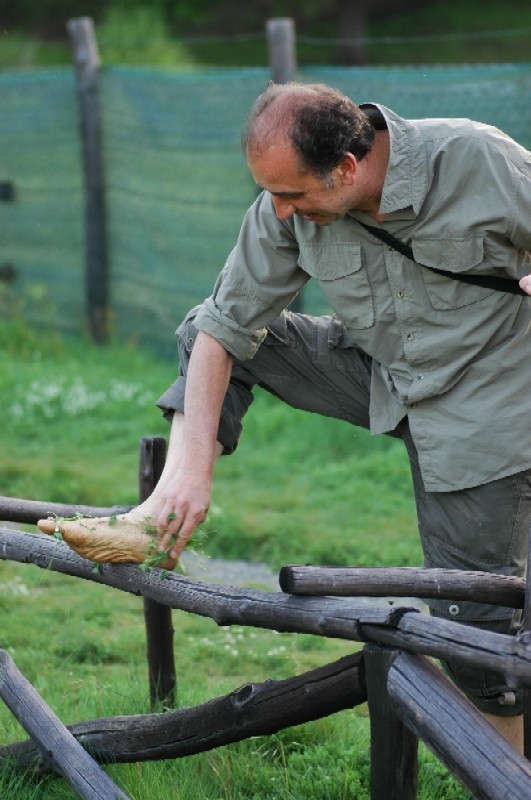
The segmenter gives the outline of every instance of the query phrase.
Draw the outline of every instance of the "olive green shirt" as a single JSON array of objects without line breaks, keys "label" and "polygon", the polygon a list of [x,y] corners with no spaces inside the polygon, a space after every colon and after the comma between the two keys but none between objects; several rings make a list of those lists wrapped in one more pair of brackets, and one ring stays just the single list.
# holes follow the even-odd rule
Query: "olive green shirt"
[{"label": "olive green shirt", "polygon": [[[202,304],[195,325],[215,338],[239,360],[251,359],[265,336],[266,329],[310,278],[317,280],[353,342],[373,358],[370,410],[371,433],[390,432],[407,413],[427,491],[447,491],[475,486],[531,467],[531,299],[465,284],[430,272],[367,233],[355,220],[378,224],[362,212],[354,212],[326,227],[295,216],[283,222],[276,217],[270,194],[264,191],[247,213],[238,241],[217,281],[213,294]],[[390,158],[379,211],[387,216],[381,226],[412,246],[416,262],[448,271],[521,277],[531,271],[531,154],[495,128],[464,119],[407,120],[378,105],[386,119],[390,136]]]}]

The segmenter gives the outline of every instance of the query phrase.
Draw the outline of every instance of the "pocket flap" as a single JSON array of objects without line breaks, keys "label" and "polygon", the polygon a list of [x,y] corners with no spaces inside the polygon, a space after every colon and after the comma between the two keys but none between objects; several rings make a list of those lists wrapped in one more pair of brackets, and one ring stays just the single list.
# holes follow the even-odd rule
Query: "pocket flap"
[{"label": "pocket flap", "polygon": [[465,271],[482,264],[484,251],[483,244],[483,235],[478,236],[429,239],[431,240],[413,239],[412,244],[413,253],[416,261],[421,265],[458,272]]},{"label": "pocket flap", "polygon": [[320,281],[334,280],[354,273],[360,270],[362,265],[361,250],[359,243],[348,242],[317,244],[299,243],[299,265],[306,273]]}]

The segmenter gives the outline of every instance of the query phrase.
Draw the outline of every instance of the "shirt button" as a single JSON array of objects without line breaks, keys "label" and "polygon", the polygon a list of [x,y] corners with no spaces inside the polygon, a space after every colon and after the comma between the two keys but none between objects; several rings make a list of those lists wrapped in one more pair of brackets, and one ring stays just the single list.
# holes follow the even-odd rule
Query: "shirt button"
[{"label": "shirt button", "polygon": [[399,290],[401,291],[398,291],[397,295],[399,299],[403,299],[405,296],[405,292],[403,290]]},{"label": "shirt button", "polygon": [[410,333],[406,337],[407,341],[412,341],[414,339],[414,335]]},{"label": "shirt button", "polygon": [[424,379],[424,375],[422,374],[418,374],[417,377],[418,380],[422,380]]}]

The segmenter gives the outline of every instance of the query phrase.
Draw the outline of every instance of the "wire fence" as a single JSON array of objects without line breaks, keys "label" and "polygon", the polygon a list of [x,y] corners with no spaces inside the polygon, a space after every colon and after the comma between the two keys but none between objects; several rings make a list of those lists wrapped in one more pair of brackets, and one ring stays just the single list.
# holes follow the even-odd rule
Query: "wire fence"
[{"label": "wire fence", "polygon": [[[117,340],[152,347],[162,354],[175,355],[174,330],[188,309],[206,297],[234,242],[244,213],[257,191],[240,152],[239,132],[252,101],[262,91],[271,75],[266,68],[189,71],[116,67],[101,69],[100,89],[110,274],[111,332]],[[15,310],[36,325],[78,334],[86,330],[85,299],[83,182],[78,108],[72,68],[0,73],[1,114],[0,119],[0,190],[0,274],[11,275],[11,283],[0,283],[0,303],[5,314]],[[378,101],[409,118],[434,116],[471,117],[497,126],[531,149],[531,63],[435,67],[301,67],[298,72],[302,80],[327,82],[358,101]],[[304,303],[310,314],[329,310],[317,286],[305,288]]]}]

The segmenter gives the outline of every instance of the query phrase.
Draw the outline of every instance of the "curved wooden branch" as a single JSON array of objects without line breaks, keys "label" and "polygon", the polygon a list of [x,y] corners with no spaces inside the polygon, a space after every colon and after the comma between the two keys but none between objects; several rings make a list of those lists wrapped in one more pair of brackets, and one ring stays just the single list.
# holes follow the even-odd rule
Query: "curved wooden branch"
[{"label": "curved wooden branch", "polygon": [[[269,680],[260,684],[248,684],[225,696],[213,699],[201,705],[165,713],[103,718],[67,726],[70,732],[99,763],[130,762],[175,758],[191,755],[254,736],[272,734],[282,729],[324,717],[359,704],[366,700],[362,669],[362,652],[294,677],[278,681]],[[47,772],[48,766],[33,743],[29,741],[0,748],[0,762],[9,761],[18,767]]]}]

